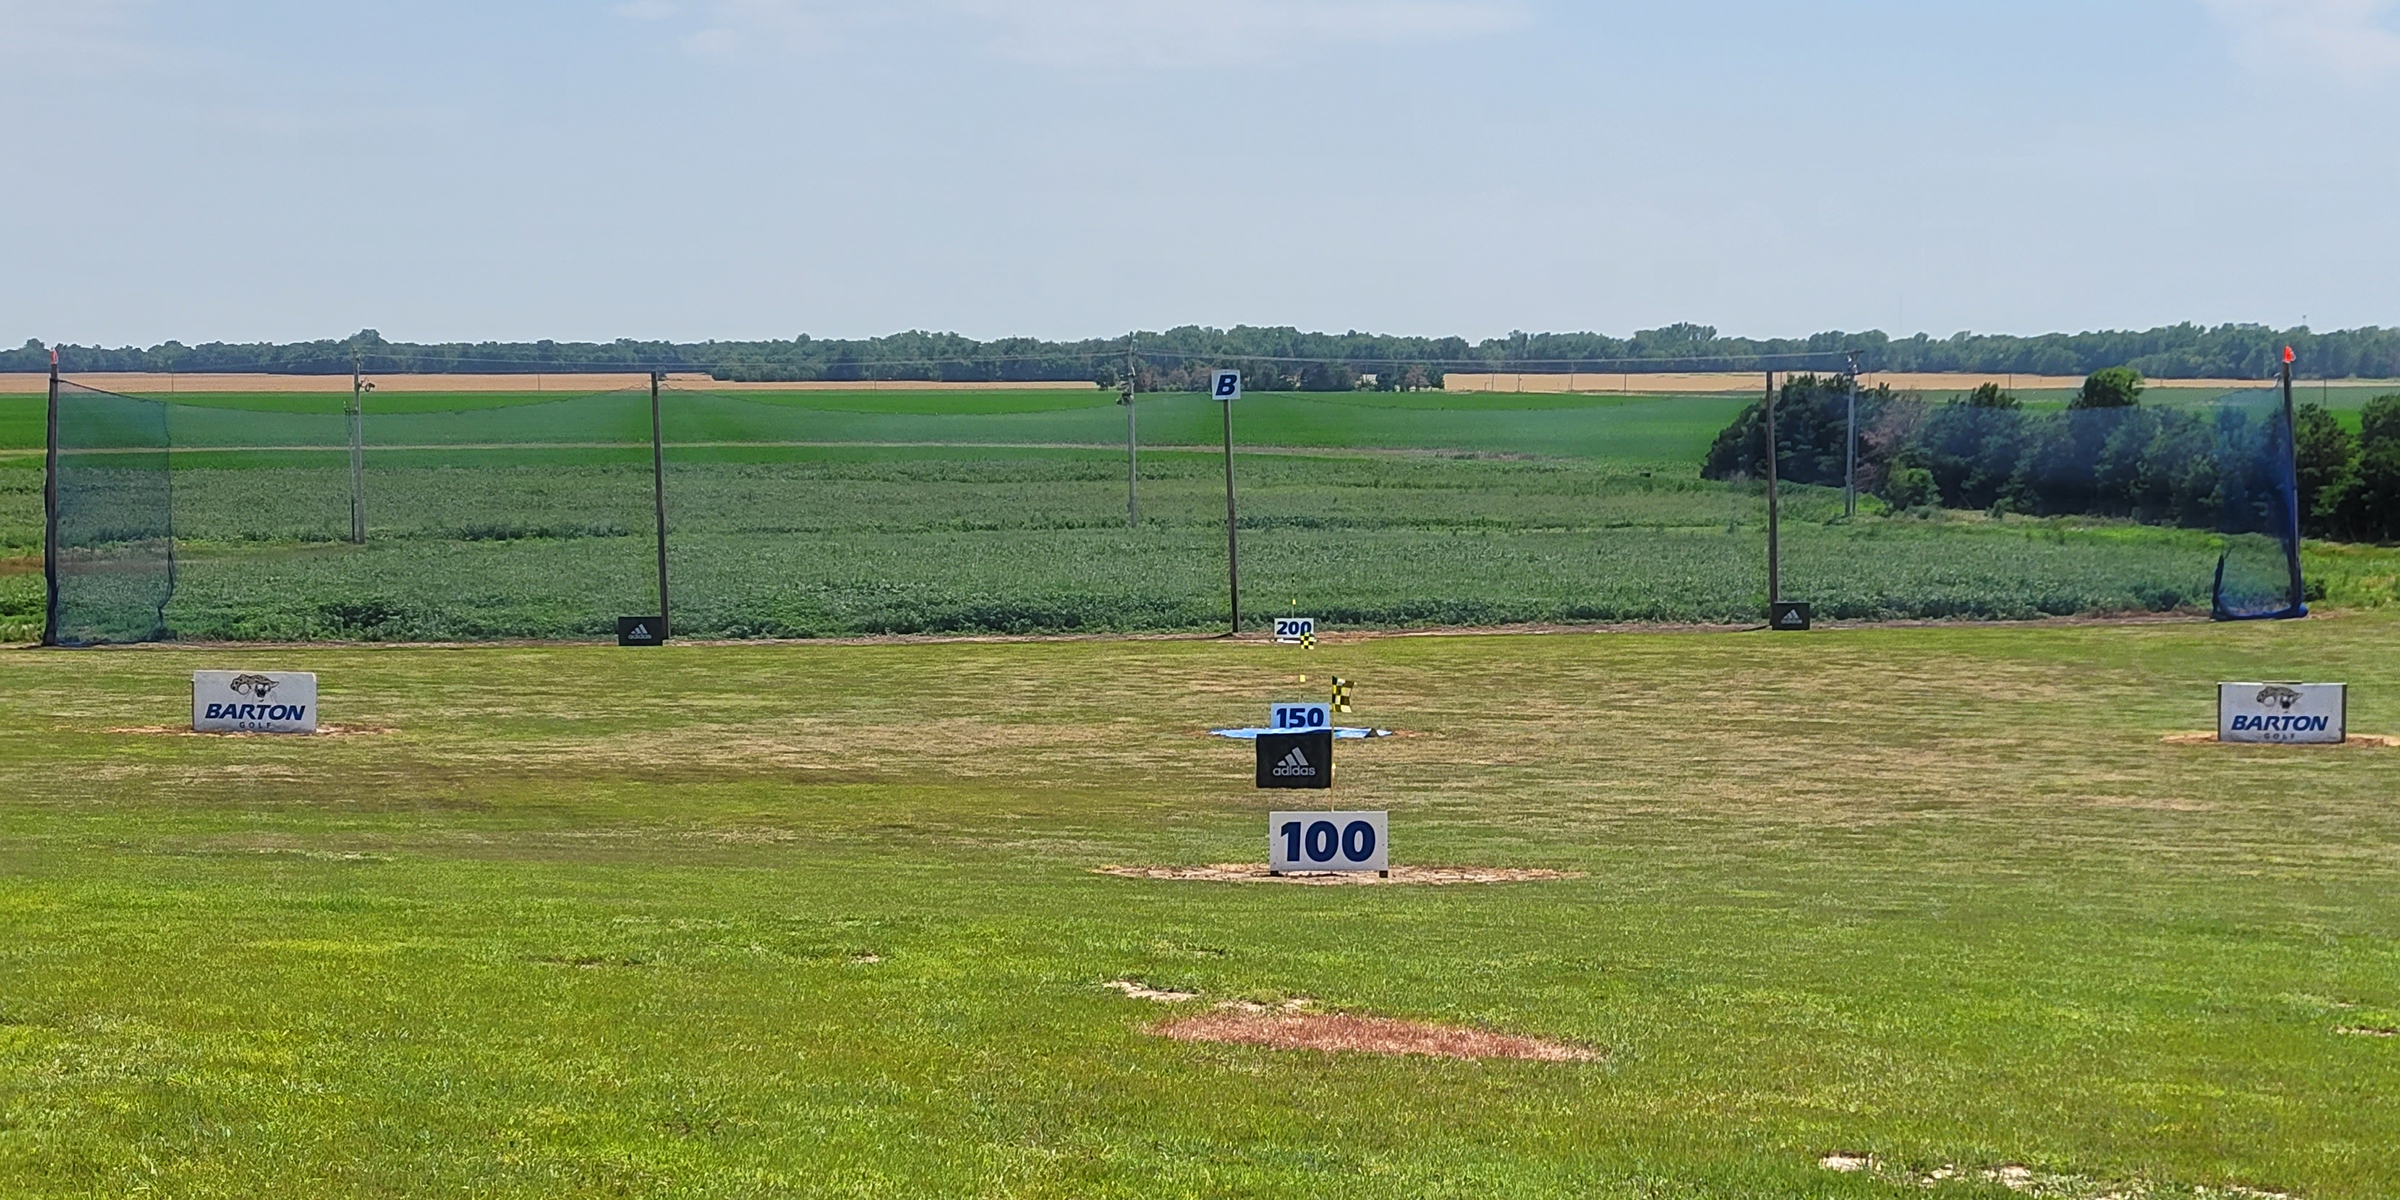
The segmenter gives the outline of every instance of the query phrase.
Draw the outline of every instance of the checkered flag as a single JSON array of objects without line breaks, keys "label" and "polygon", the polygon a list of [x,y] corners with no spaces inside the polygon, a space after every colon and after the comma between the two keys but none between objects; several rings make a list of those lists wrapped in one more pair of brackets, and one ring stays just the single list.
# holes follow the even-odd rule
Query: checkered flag
[{"label": "checkered flag", "polygon": [[1334,711],[1346,714],[1352,712],[1352,686],[1350,682],[1339,677],[1333,677],[1330,705]]},{"label": "checkered flag", "polygon": [[1313,630],[1302,633],[1300,643],[1304,649],[1314,649],[1316,644],[1316,638]]}]

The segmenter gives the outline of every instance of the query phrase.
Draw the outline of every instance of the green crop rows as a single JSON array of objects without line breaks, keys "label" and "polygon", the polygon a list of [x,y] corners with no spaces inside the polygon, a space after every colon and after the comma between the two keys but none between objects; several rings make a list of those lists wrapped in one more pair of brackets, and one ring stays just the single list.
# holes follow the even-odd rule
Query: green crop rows
[{"label": "green crop rows", "polygon": [[[1226,619],[1224,498],[1218,410],[1199,396],[1145,398],[1141,428],[1143,453],[1140,526],[1126,527],[1122,408],[1098,393],[816,395],[769,400],[674,394],[668,400],[671,585],[678,634],[707,637],[1207,629]],[[1296,610],[1338,627],[1613,621],[1735,623],[1757,620],[1765,595],[1763,498],[1756,488],[1699,481],[1699,454],[1739,398],[1258,396],[1239,409],[1244,625]],[[656,610],[647,395],[619,393],[531,404],[523,397],[400,397],[370,419],[367,546],[349,546],[346,453],[337,397],[221,397],[173,409],[178,580],[168,624],[180,639],[382,639],[603,638],[619,616]],[[2209,536],[2124,526],[1867,515],[1843,522],[1835,493],[1794,487],[1785,503],[1785,592],[1833,619],[2024,616],[2205,607],[2217,549]],[[18,453],[0,466],[0,636],[26,637],[41,614],[38,456]],[[2379,602],[2393,594],[2393,560],[2371,553],[2328,564],[2346,602]]]}]

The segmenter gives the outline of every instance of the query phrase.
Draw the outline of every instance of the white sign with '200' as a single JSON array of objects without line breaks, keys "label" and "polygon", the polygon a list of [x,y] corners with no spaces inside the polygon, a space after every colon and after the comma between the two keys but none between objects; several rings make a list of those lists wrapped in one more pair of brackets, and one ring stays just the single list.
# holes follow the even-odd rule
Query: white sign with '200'
[{"label": "white sign with '200'", "polygon": [[1306,617],[1279,617],[1273,619],[1273,635],[1276,641],[1288,643],[1298,642],[1315,634],[1316,627],[1315,619]]},{"label": "white sign with '200'", "polygon": [[1275,812],[1270,814],[1270,870],[1277,872],[1322,871],[1388,871],[1388,811],[1362,811],[1358,812]]}]

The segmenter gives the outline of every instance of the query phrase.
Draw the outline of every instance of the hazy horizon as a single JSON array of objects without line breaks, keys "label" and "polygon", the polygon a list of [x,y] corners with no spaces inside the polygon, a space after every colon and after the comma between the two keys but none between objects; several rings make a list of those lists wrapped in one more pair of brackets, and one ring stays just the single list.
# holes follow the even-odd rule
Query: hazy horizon
[{"label": "hazy horizon", "polygon": [[868,337],[915,329],[1060,338],[1233,324],[1477,339],[1523,330],[1629,333],[1686,320],[1761,339],[1836,329],[2024,334],[2233,322],[2335,329],[2400,324],[2388,281],[2400,235],[2385,213],[2399,169],[2400,38],[2390,0],[2138,0],[2110,5],[1723,0],[1670,7],[1521,0],[657,0],[481,6],[449,0],[390,9],[150,0],[0,0],[0,108],[49,173],[0,202],[19,239],[16,286],[0,302],[0,344],[297,341],[374,328],[395,341]]}]

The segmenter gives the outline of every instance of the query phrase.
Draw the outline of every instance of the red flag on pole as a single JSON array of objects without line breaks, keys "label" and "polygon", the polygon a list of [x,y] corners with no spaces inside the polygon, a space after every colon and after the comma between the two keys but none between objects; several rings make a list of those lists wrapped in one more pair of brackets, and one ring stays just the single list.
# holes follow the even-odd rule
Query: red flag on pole
[{"label": "red flag on pole", "polygon": [[2295,361],[2295,355],[2293,349],[2287,345],[2283,350],[2283,362],[2288,365]]}]

